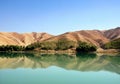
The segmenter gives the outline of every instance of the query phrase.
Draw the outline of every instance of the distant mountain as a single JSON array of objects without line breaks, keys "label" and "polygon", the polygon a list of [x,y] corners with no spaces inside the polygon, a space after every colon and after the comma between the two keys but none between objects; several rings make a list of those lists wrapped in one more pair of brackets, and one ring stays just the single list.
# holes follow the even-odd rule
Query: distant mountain
[{"label": "distant mountain", "polygon": [[54,36],[46,33],[38,33],[34,32],[30,33],[25,33],[21,34],[14,32],[0,32],[0,45],[26,45],[30,44],[34,42],[41,41],[45,40],[51,37],[52,37]]},{"label": "distant mountain", "polygon": [[105,37],[111,40],[114,40],[120,38],[120,27],[117,27],[117,28],[104,31],[104,33]]},{"label": "distant mountain", "polygon": [[75,41],[83,41],[94,44],[95,45],[99,47],[104,44],[112,40],[120,38],[120,27],[118,27],[113,29],[101,31],[99,30],[84,30],[72,32],[67,32],[63,34],[55,36],[45,33],[38,33],[34,32],[30,33],[24,33],[22,34],[14,32],[0,32],[0,45],[25,45],[25,46],[38,41],[40,42],[41,41],[57,41],[63,39],[65,39]]}]

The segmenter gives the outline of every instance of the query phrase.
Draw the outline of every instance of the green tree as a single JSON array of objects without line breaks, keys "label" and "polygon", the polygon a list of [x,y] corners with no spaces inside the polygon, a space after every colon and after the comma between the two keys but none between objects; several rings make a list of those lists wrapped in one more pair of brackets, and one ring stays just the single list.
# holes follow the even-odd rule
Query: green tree
[{"label": "green tree", "polygon": [[0,47],[0,51],[23,51],[25,47],[24,46],[12,45],[3,45],[1,46]]},{"label": "green tree", "polygon": [[91,52],[96,51],[97,47],[91,44],[87,44],[89,43],[79,41],[78,43],[78,47],[76,49],[77,52]]},{"label": "green tree", "polygon": [[56,42],[50,41],[46,41],[48,42],[42,42],[41,45],[41,49],[46,50],[55,50],[57,46],[56,47]]},{"label": "green tree", "polygon": [[58,40],[57,45],[57,50],[66,50],[71,48],[75,48],[76,47],[76,43],[73,41],[68,40],[64,39],[60,39],[62,40]]},{"label": "green tree", "polygon": [[104,48],[107,49],[120,49],[120,38],[118,39],[116,39],[112,41],[105,44]]}]

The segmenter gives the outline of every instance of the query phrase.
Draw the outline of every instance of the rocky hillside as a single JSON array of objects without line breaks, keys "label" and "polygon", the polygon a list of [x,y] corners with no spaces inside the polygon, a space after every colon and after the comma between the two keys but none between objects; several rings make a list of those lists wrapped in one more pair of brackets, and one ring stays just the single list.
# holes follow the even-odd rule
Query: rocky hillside
[{"label": "rocky hillside", "polygon": [[84,41],[90,43],[91,43],[99,47],[104,44],[110,41],[115,39],[120,38],[120,27],[116,27],[118,28],[103,31],[97,30],[84,30],[72,32],[68,32],[60,35],[55,36],[45,33],[38,33],[34,32],[30,33],[24,33],[22,34],[14,32],[0,32],[0,45],[25,45],[25,46],[34,42],[41,41],[57,41],[63,39],[65,39],[75,41]]}]

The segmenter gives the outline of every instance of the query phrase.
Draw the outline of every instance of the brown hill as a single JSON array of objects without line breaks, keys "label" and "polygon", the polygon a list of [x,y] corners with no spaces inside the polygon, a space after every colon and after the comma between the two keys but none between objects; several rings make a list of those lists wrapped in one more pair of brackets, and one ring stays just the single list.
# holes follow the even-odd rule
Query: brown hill
[{"label": "brown hill", "polygon": [[81,30],[83,31],[69,32],[65,33],[54,37],[52,37],[46,40],[49,41],[56,41],[61,39],[65,39],[75,41],[82,41],[86,42],[91,43],[97,46],[100,46],[105,43],[109,42],[109,39],[108,39],[103,35],[101,31],[95,30]]},{"label": "brown hill", "polygon": [[0,45],[27,45],[37,41],[42,41],[49,38],[53,36],[54,35],[52,35],[45,33],[38,33],[34,32],[30,33],[25,33],[21,34],[14,32],[8,32],[10,33],[6,32],[0,32]]},{"label": "brown hill", "polygon": [[63,39],[65,39],[74,41],[78,42],[76,41],[83,41],[94,44],[95,45],[99,47],[104,44],[110,41],[110,40],[114,40],[115,39],[120,38],[120,27],[116,27],[118,28],[103,31],[95,30],[84,30],[72,32],[68,32],[60,35],[55,36],[45,33],[38,33],[34,32],[30,33],[25,33],[21,34],[14,32],[0,32],[0,45],[25,45],[25,46],[34,42],[41,41],[57,41]]},{"label": "brown hill", "polygon": [[117,27],[117,28],[104,31],[94,30],[84,30],[72,32],[68,32],[57,36],[52,37],[48,39],[45,40],[50,41],[55,41],[59,40],[64,39],[75,41],[83,41],[94,44],[95,45],[99,47],[108,42],[111,40],[115,39],[120,38],[120,27]]},{"label": "brown hill", "polygon": [[105,36],[106,37],[111,40],[117,39],[120,38],[120,27],[116,27],[118,28],[108,30],[103,32]]}]

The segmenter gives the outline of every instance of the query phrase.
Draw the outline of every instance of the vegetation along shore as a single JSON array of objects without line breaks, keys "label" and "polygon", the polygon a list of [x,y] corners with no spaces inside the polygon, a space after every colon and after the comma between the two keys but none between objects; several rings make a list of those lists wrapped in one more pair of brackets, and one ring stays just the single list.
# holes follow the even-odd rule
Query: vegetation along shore
[{"label": "vegetation along shore", "polygon": [[117,28],[106,30],[84,30],[71,32],[67,32],[63,34],[57,35],[56,36],[45,33],[38,33],[34,32],[30,33],[26,33],[20,34],[16,32],[0,32],[0,51],[5,51],[10,52],[20,51],[24,52],[29,51],[33,51],[49,53],[65,53],[69,52],[73,53],[80,52],[89,52],[106,53],[119,53],[120,51],[120,27],[117,27]]}]

